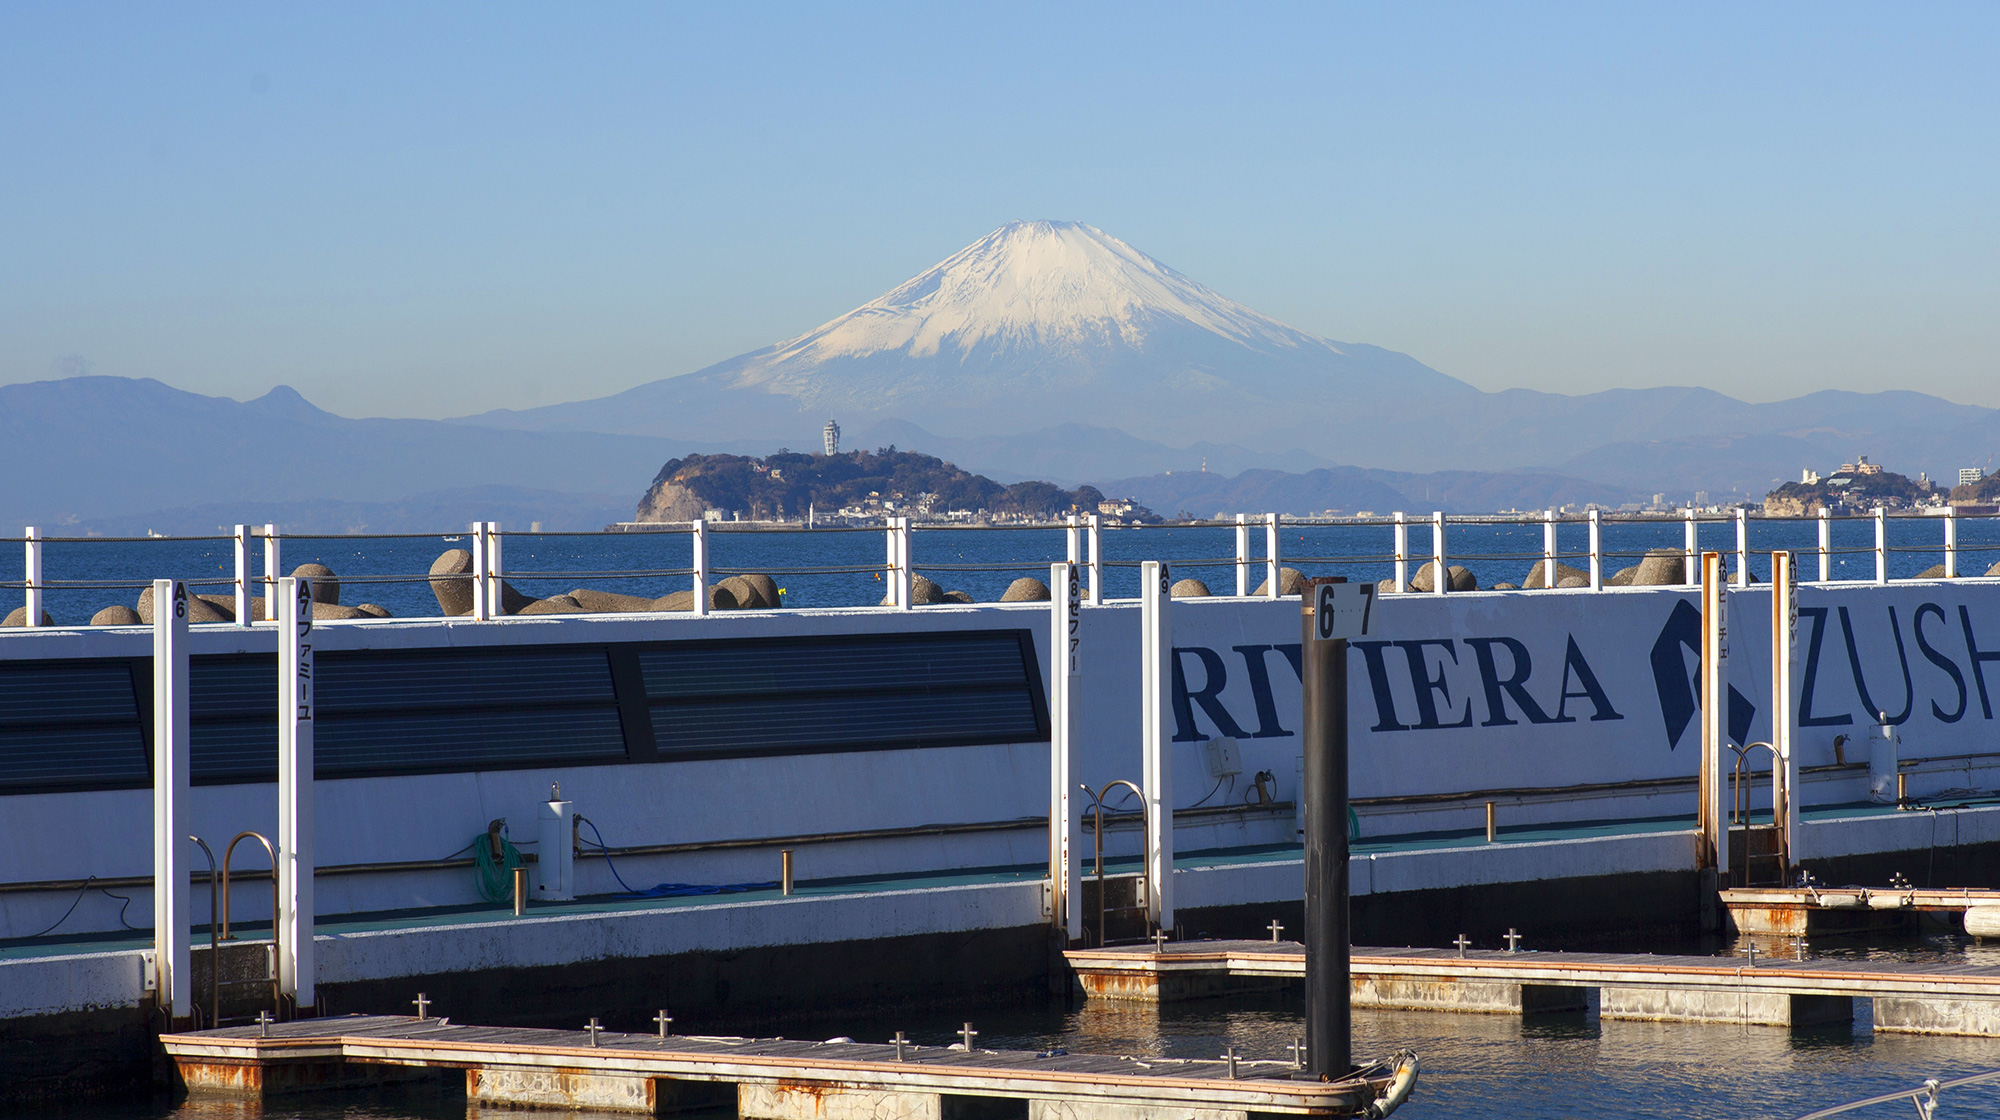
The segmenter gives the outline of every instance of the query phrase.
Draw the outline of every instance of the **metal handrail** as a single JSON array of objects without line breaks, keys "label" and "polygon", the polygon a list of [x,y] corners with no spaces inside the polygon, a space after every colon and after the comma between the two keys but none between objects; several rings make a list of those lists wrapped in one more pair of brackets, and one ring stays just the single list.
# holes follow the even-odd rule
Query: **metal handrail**
[{"label": "metal handrail", "polygon": [[1732,828],[1740,822],[1745,831],[1746,842],[1742,847],[1742,880],[1747,885],[1750,859],[1747,838],[1752,825],[1751,802],[1753,775],[1746,781],[1748,753],[1759,748],[1769,751],[1773,765],[1773,827],[1777,830],[1778,842],[1779,877],[1781,883],[1789,872],[1789,846],[1785,826],[1789,793],[1783,780],[1779,778],[1781,758],[1774,745],[1766,741],[1758,741],[1740,745],[1728,744],[1736,759],[1732,777],[1731,803],[1728,823]]},{"label": "metal handrail", "polygon": [[219,1007],[220,961],[218,938],[218,870],[216,861],[211,849],[200,836],[191,834],[188,838],[200,847],[207,859],[209,870],[209,881],[211,896],[210,946],[211,992],[211,1012],[208,1027],[213,1028],[220,1025]]},{"label": "metal handrail", "polygon": [[1991,1070],[1946,1081],[1927,1079],[1922,1085],[1912,1089],[1901,1090],[1819,1110],[1801,1116],[1797,1120],[1816,1120],[1875,1105],[1907,1100],[1914,1104],[1921,1120],[1931,1120],[1939,1101],[1941,1091],[2000,1079],[2000,1070]]},{"label": "metal handrail", "polygon": [[[1138,800],[1143,832],[1142,847],[1143,853],[1142,868],[1151,867],[1151,829],[1143,826],[1149,823],[1144,791],[1135,783],[1128,780],[1119,779],[1106,784],[1101,790],[1094,791],[1086,784],[1080,786],[1093,801],[1094,872],[1097,884],[1097,903],[1098,915],[1097,930],[1098,948],[1107,942],[1105,920],[1105,877],[1103,857],[1104,815],[1103,799],[1113,788],[1122,786],[1130,790]],[[1141,882],[1145,874],[1142,869]]]},{"label": "metal handrail", "polygon": [[280,969],[274,966],[281,955],[281,943],[279,863],[274,846],[268,838],[253,830],[245,830],[234,837],[226,848],[221,867],[221,936],[223,940],[233,939],[230,933],[230,867],[234,849],[241,840],[254,838],[265,848],[270,858],[272,870],[272,934],[271,939],[273,962],[271,983],[274,1015],[282,1012],[282,995]]}]

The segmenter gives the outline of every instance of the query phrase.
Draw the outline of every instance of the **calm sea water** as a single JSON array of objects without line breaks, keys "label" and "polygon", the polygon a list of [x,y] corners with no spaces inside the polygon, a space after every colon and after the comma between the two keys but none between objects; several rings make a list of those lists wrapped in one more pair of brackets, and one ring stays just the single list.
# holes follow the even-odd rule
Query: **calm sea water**
[{"label": "calm sea water", "polygon": [[[1586,1120],[1705,1117],[1782,1120],[1845,1101],[2000,1067],[2000,1048],[1992,1040],[1870,1034],[1864,1000],[1856,1024],[1799,1032],[1776,1028],[1600,1021],[1594,1012],[1523,1020],[1514,1016],[1359,1011],[1354,1015],[1356,1059],[1366,1060],[1409,1047],[1424,1064],[1417,1093],[1397,1115],[1415,1120]],[[925,1046],[949,1044],[962,1021],[972,1019],[985,1047],[1210,1059],[1231,1046],[1248,1058],[1282,1061],[1303,1028],[1296,996],[1275,995],[1154,1007],[1101,1004],[1023,1012],[940,1014],[857,1020],[830,1013],[821,1021],[783,1030],[786,1037],[885,1040],[898,1029]],[[37,1117],[80,1120],[522,1120],[537,1113],[469,1109],[459,1092],[435,1088],[274,1101],[100,1104],[32,1113]],[[2000,1116],[2000,1086],[1986,1085],[1946,1093],[1938,1120]],[[2000,951],[1966,948],[1963,938],[1937,938],[1888,955],[2000,964]],[[1913,1107],[1905,1103],[1857,1113],[1863,1117],[1910,1117]]]},{"label": "calm sea water", "polygon": [[[134,602],[142,585],[155,578],[187,579],[201,592],[229,594],[234,572],[229,540],[164,539],[137,541],[53,541],[46,545],[43,577],[53,585],[45,604],[58,623],[82,623],[104,605]],[[687,588],[689,577],[664,573],[691,566],[690,541],[685,533],[507,535],[503,550],[506,577],[523,593],[542,598],[580,586],[654,597]],[[880,531],[723,531],[711,534],[711,566],[716,572],[759,571],[774,574],[793,607],[872,605],[883,598],[884,534]],[[424,577],[440,552],[470,544],[452,536],[398,538],[330,536],[283,538],[283,571],[313,560],[330,566],[342,580],[342,603],[376,602],[400,617],[436,615],[438,607]],[[916,569],[948,589],[965,590],[981,601],[997,599],[1011,580],[1025,575],[1047,579],[1048,565],[1066,556],[1062,530],[917,530],[912,544]],[[1136,595],[1138,561],[1165,560],[1179,577],[1202,578],[1217,594],[1235,592],[1233,530],[1200,527],[1108,530],[1103,533],[1108,597]],[[1391,576],[1392,530],[1386,526],[1285,526],[1279,550],[1282,562],[1313,573],[1379,580]],[[1452,524],[1447,531],[1447,562],[1468,566],[1482,585],[1521,581],[1542,553],[1540,525]],[[1942,561],[1942,525],[1938,519],[1891,519],[1889,575],[1904,579]],[[1647,548],[1682,548],[1681,523],[1616,522],[1604,526],[1605,575],[1633,563]],[[1751,521],[1751,552],[1798,551],[1804,578],[1816,577],[1816,527],[1809,523]],[[1834,522],[1832,578],[1866,580],[1874,578],[1872,522]],[[1960,573],[1981,574],[2000,557],[2000,519],[1960,519]],[[1558,547],[1571,565],[1586,568],[1587,528],[1572,523],[1561,528]],[[1699,547],[1730,552],[1736,547],[1733,523],[1707,522],[1700,527]],[[1420,523],[1409,530],[1412,553],[1429,557],[1430,526]],[[1264,530],[1252,527],[1252,552],[1262,556]],[[1753,574],[1767,576],[1768,555],[1752,559]],[[1261,564],[1252,569],[1251,586],[1263,580]]]}]

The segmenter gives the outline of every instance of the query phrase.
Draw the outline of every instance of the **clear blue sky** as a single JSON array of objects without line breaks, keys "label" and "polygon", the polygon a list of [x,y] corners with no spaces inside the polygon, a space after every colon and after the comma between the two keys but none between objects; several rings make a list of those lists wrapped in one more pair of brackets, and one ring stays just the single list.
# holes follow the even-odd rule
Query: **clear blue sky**
[{"label": "clear blue sky", "polygon": [[1487,389],[1703,384],[1756,401],[1822,388],[1906,387],[2000,407],[2000,5],[1982,4],[955,5],[872,6],[31,4],[0,8],[0,384],[88,369],[244,398],[284,382],[345,415],[441,416],[595,396],[678,373],[799,333],[874,296],[1011,218],[1074,218],[1103,228],[1241,302],[1320,335],[1396,348]]}]

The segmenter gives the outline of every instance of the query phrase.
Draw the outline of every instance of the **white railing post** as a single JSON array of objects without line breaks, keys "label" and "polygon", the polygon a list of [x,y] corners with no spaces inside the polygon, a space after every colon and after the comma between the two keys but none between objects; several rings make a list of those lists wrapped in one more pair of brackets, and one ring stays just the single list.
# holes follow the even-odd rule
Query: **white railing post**
[{"label": "white railing post", "polygon": [[1081,937],[1081,902],[1077,889],[1078,868],[1072,854],[1076,817],[1072,799],[1074,765],[1073,760],[1074,700],[1080,645],[1081,590],[1079,565],[1073,563],[1051,565],[1050,695],[1051,735],[1050,876],[1052,887],[1051,921],[1073,939]]},{"label": "white railing post", "polygon": [[1738,506],[1735,519],[1737,564],[1738,571],[1735,585],[1739,588],[1747,588],[1750,584],[1747,520],[1748,516],[1748,507]]},{"label": "white railing post", "polygon": [[311,636],[314,608],[310,579],[287,577],[279,581],[282,603],[279,638],[278,784],[279,788],[278,867],[278,911],[273,923],[281,949],[278,964],[279,987],[303,1013],[315,1004],[314,932],[315,924],[314,877],[314,643]]},{"label": "white railing post", "polygon": [[1269,512],[1266,516],[1266,563],[1269,599],[1277,599],[1281,596],[1280,559],[1280,529],[1279,514]]},{"label": "white railing post", "polygon": [[1236,595],[1240,597],[1247,596],[1251,590],[1249,582],[1249,536],[1247,515],[1239,513],[1235,517]]},{"label": "white railing post", "polygon": [[503,570],[502,548],[503,538],[501,523],[487,521],[487,567],[486,590],[488,597],[487,618],[499,618],[505,614],[505,604],[502,590]]},{"label": "white railing post", "polygon": [[1146,560],[1140,568],[1142,699],[1142,781],[1147,835],[1145,873],[1148,919],[1160,930],[1171,930],[1174,923],[1172,883],[1173,863],[1173,807],[1169,704],[1171,688],[1170,570],[1166,564]]},{"label": "white railing post", "polygon": [[1830,510],[1823,506],[1818,511],[1817,526],[1818,566],[1820,583],[1831,581],[1831,528]]},{"label": "white railing post", "polygon": [[234,598],[235,602],[235,618],[238,625],[247,626],[253,622],[251,617],[252,599],[250,555],[250,526],[239,524],[233,527],[233,553],[235,576]]},{"label": "white railing post", "polygon": [[1698,513],[1691,502],[1685,511],[1684,540],[1684,585],[1699,586],[1701,578],[1699,563],[1698,540]]},{"label": "white railing post", "polygon": [[[472,619],[484,621],[490,619],[490,597],[487,591],[487,580],[490,567],[488,560],[489,539],[487,521],[472,522]],[[275,602],[275,596],[266,603]]]},{"label": "white railing post", "polygon": [[885,567],[884,571],[885,593],[885,606],[901,609],[904,605],[897,594],[899,565],[898,544],[894,517],[889,516],[884,519],[885,539]]},{"label": "white railing post", "polygon": [[1699,812],[1708,864],[1725,876],[1729,867],[1729,830],[1726,806],[1726,759],[1729,753],[1727,634],[1728,589],[1720,552],[1707,552],[1701,557],[1702,615],[1702,643],[1699,672],[1701,681],[1702,753]]},{"label": "white railing post", "polygon": [[1449,577],[1446,562],[1445,517],[1441,511],[1434,511],[1432,517],[1433,566],[1434,564],[1433,594],[1442,595],[1448,592]]},{"label": "white railing post", "polygon": [[1886,535],[1886,511],[1884,507],[1877,506],[1873,512],[1875,535],[1875,583],[1882,586],[1888,582],[1887,546]]},{"label": "white railing post", "polygon": [[1796,638],[1797,581],[1795,556],[1789,551],[1774,551],[1771,555],[1772,622],[1771,705],[1772,739],[1777,757],[1773,764],[1775,785],[1774,822],[1779,823],[1781,840],[1780,854],[1794,861],[1801,855],[1792,844],[1800,834],[1797,792],[1801,786],[1800,760],[1793,748],[1796,722],[1794,661]]},{"label": "white railing post", "polygon": [[1066,561],[1071,564],[1080,564],[1082,544],[1081,535],[1081,519],[1077,513],[1067,515],[1065,531]]},{"label": "white railing post", "polygon": [[914,581],[912,541],[910,519],[905,516],[895,519],[894,537],[896,548],[896,562],[897,596],[900,609],[907,610],[913,608]]},{"label": "white railing post", "polygon": [[1101,519],[1100,514],[1088,514],[1089,572],[1088,603],[1093,606],[1100,605],[1103,599]]},{"label": "white railing post", "polygon": [[1601,529],[1601,515],[1598,509],[1592,508],[1587,511],[1588,523],[1589,587],[1591,591],[1600,591],[1604,588],[1603,577],[1603,555]]},{"label": "white railing post", "polygon": [[691,522],[691,556],[693,599],[693,613],[695,617],[704,617],[708,611],[708,571],[709,565],[707,523],[705,518],[698,518]]},{"label": "white railing post", "polygon": [[281,543],[278,528],[275,524],[266,523],[263,528],[264,577],[263,584],[265,606],[263,621],[276,622],[279,616],[276,580],[282,576]]},{"label": "white railing post", "polygon": [[40,627],[44,610],[43,579],[43,542],[36,527],[28,526],[24,528],[25,550],[24,626]]},{"label": "white railing post", "polygon": [[1547,509],[1544,516],[1544,562],[1543,567],[1544,589],[1556,588],[1558,582],[1557,569],[1557,515],[1555,509]]},{"label": "white railing post", "polygon": [[1957,519],[1956,508],[1947,505],[1943,519],[1944,549],[1944,573],[1946,579],[1957,578]]},{"label": "white railing post", "polygon": [[190,866],[183,845],[187,842],[186,809],[190,785],[190,747],[188,591],[180,581],[157,580],[153,581],[153,844],[154,948],[158,999],[176,1022],[188,1019],[192,1012]]},{"label": "white railing post", "polygon": [[1408,525],[1406,512],[1398,511],[1394,513],[1393,534],[1394,592],[1401,593],[1408,591]]}]

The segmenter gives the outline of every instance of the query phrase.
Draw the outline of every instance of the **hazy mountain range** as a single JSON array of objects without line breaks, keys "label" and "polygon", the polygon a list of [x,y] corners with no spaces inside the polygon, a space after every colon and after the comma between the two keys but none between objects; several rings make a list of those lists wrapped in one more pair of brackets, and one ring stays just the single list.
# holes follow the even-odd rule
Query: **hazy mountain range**
[{"label": "hazy mountain range", "polygon": [[1755,406],[1703,388],[1620,389],[1574,396],[1519,390],[1485,393],[1398,352],[1315,337],[1233,302],[1098,229],[1072,222],[1012,222],[877,299],[793,339],[684,375],[649,381],[612,397],[442,421],[339,418],[284,387],[250,402],[200,396],[147,380],[95,376],[0,387],[0,525],[72,526],[114,533],[206,531],[236,521],[276,520],[319,531],[454,529],[475,518],[591,529],[629,513],[663,461],[695,451],[759,454],[785,447],[814,450],[829,416],[847,429],[846,446],[918,449],[1004,481],[1037,478],[1135,496],[1160,512],[1437,508],[1457,512],[1708,492],[1758,495],[1809,466],[1823,471],[1862,452],[1898,471],[1949,478],[1958,466],[1989,466],[2000,447],[2000,412],[1920,394],[1922,371],[1885,370],[1883,380],[1906,388],[1870,394],[1831,391]]}]

